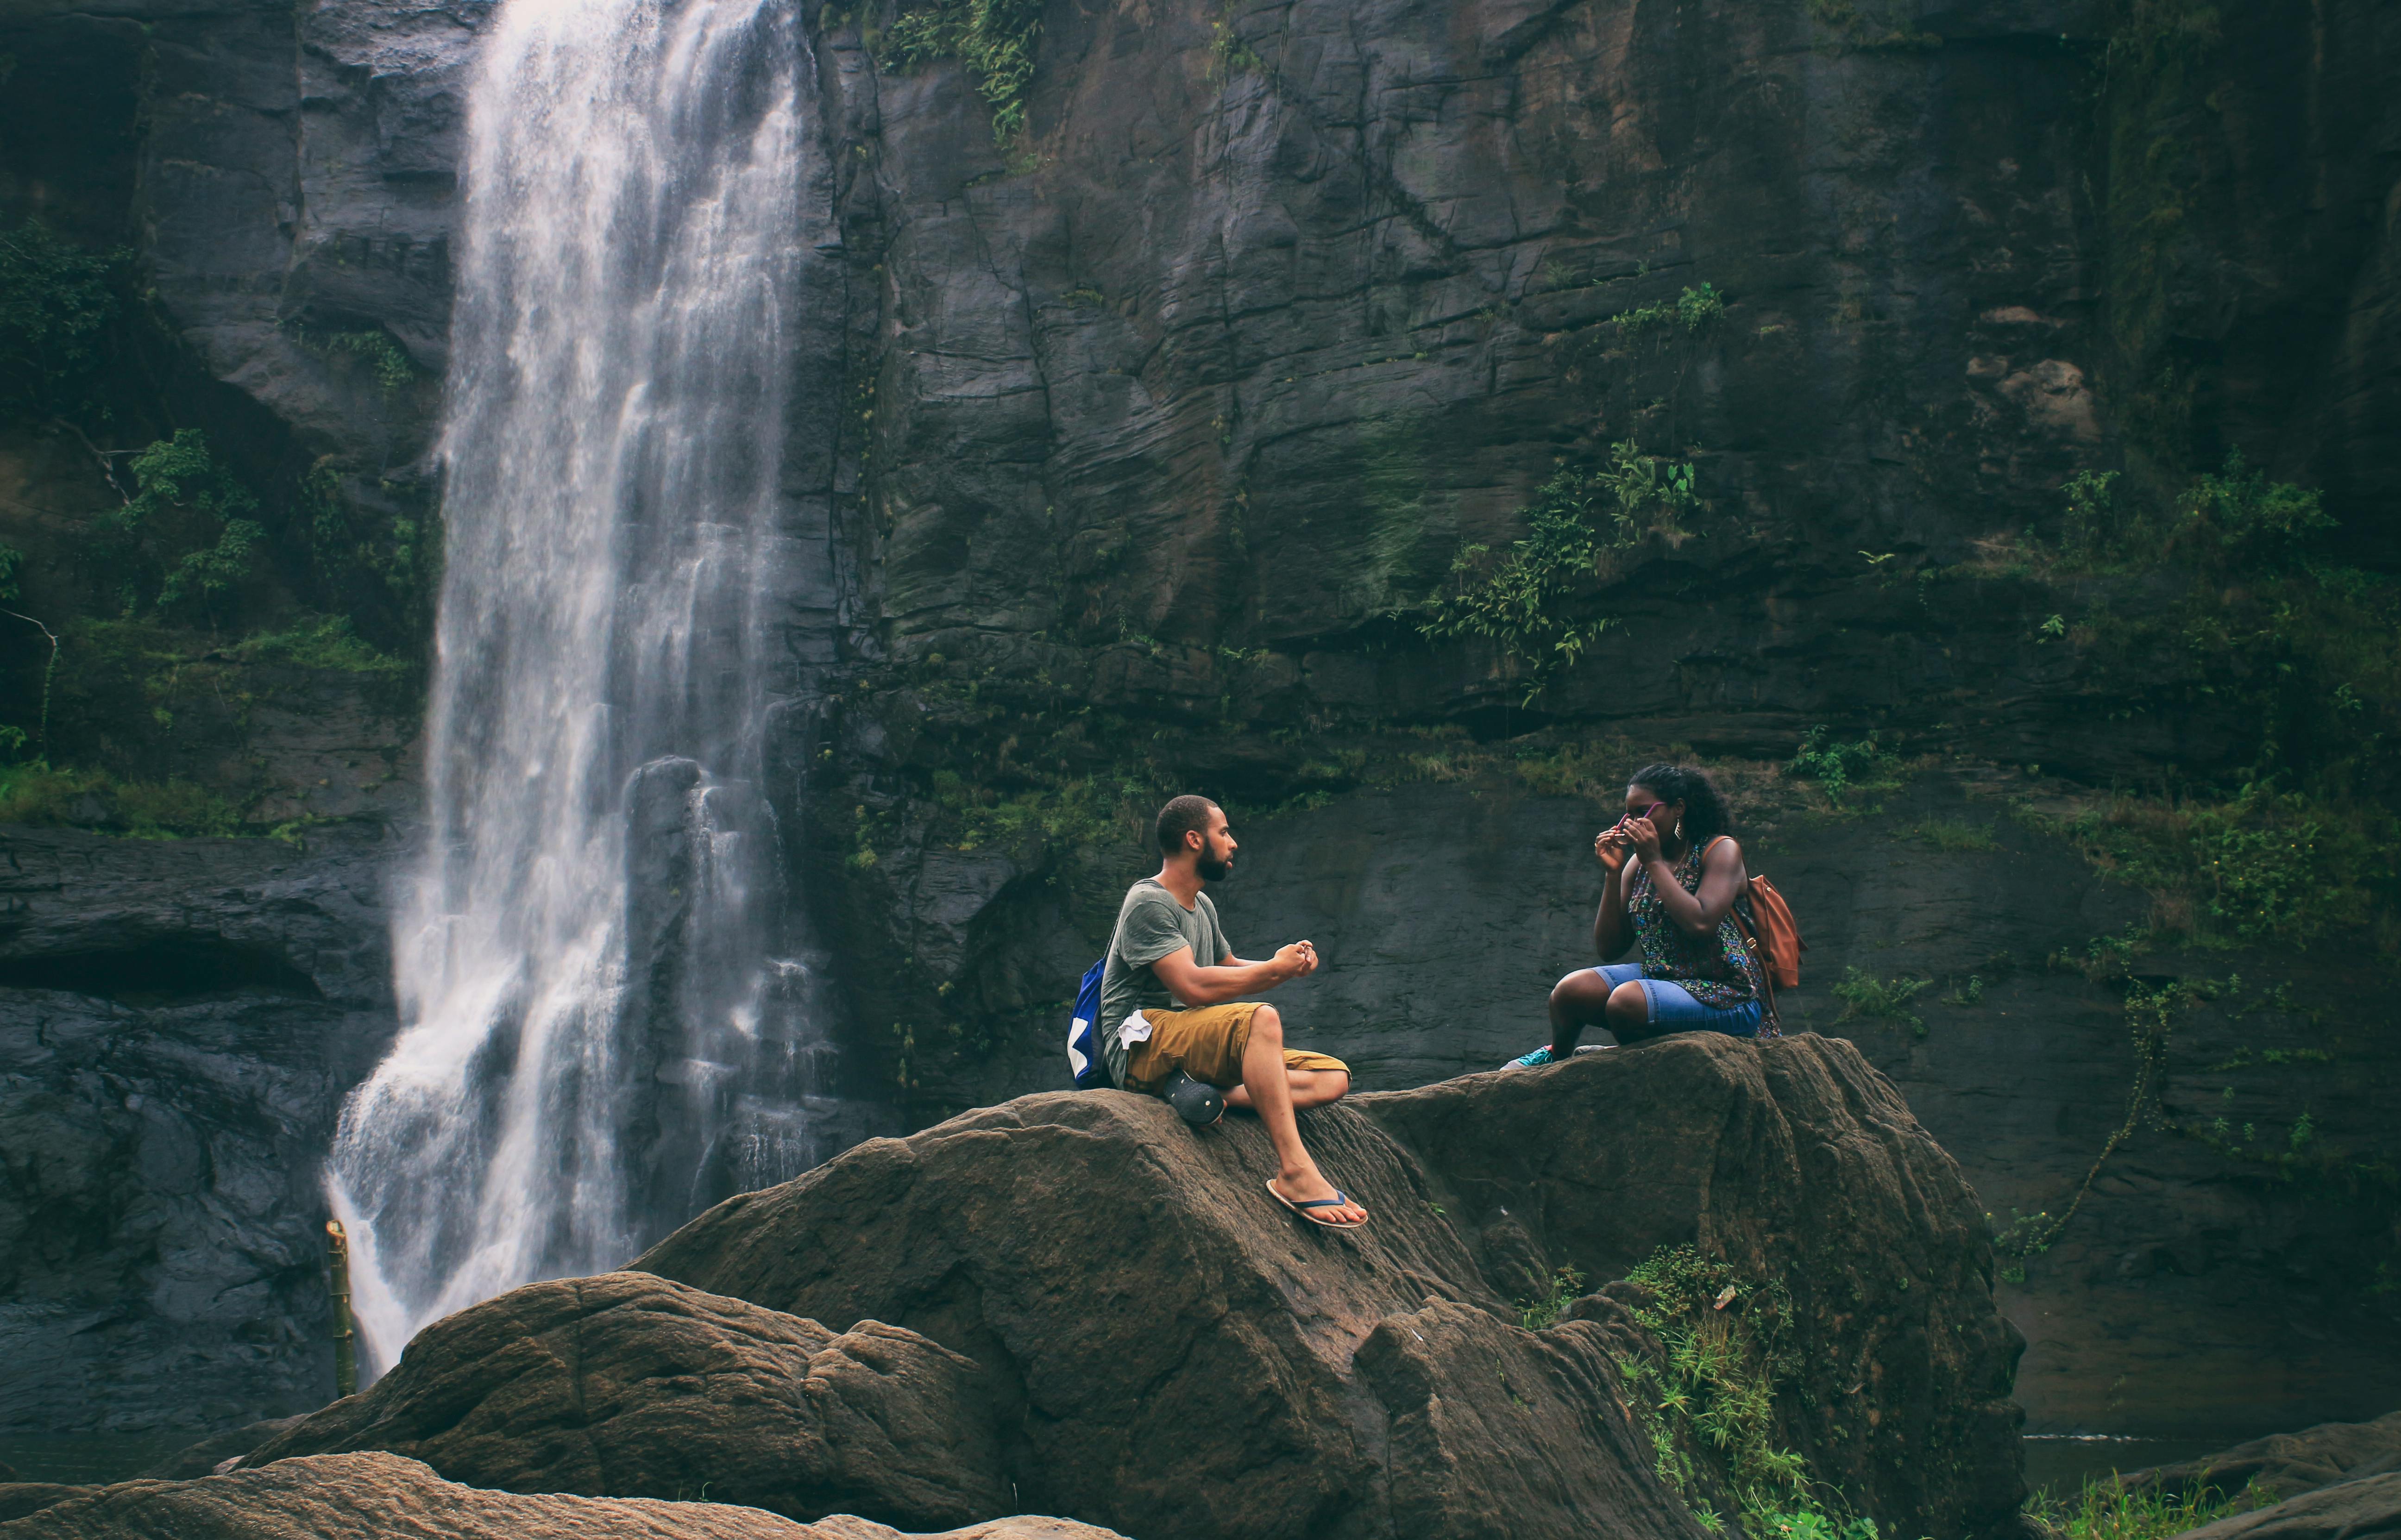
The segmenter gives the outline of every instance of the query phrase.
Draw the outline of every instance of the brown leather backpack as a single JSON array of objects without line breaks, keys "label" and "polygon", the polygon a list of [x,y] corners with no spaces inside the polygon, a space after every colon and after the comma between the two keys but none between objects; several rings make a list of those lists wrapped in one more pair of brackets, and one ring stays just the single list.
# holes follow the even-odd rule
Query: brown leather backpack
[{"label": "brown leather backpack", "polygon": [[1736,915],[1775,988],[1792,988],[1799,984],[1801,953],[1806,950],[1789,904],[1767,878],[1758,876],[1749,878],[1747,902],[1736,905]]},{"label": "brown leather backpack", "polygon": [[1769,1010],[1774,1011],[1772,990],[1798,987],[1801,954],[1807,949],[1789,904],[1767,878],[1754,875],[1748,879],[1747,892],[1738,895],[1732,911],[1765,974],[1771,992]]}]

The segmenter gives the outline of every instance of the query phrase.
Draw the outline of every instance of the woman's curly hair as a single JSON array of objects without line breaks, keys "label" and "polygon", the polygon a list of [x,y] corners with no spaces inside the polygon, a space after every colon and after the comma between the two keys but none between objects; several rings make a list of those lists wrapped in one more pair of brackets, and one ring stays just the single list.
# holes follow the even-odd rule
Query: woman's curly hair
[{"label": "woman's curly hair", "polygon": [[1682,837],[1689,845],[1700,847],[1721,835],[1733,833],[1734,820],[1730,805],[1703,770],[1694,768],[1661,763],[1645,767],[1630,775],[1627,785],[1647,788],[1662,802],[1685,804]]}]

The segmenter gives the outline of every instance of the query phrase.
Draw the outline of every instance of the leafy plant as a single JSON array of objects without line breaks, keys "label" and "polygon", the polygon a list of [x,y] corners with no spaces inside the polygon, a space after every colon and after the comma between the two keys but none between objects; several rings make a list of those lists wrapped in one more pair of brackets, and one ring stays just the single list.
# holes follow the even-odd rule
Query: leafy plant
[{"label": "leafy plant", "polygon": [[387,396],[409,386],[418,376],[418,369],[407,354],[389,334],[381,330],[333,334],[322,339],[322,347],[327,351],[355,356],[369,363],[380,387]]},{"label": "leafy plant", "polygon": [[2075,1493],[2061,1497],[2040,1491],[2028,1499],[2026,1510],[2043,1527],[2065,1540],[2164,1540],[2262,1505],[2272,1496],[2247,1489],[2230,1496],[2204,1480],[2190,1490],[2126,1487],[2113,1475],[2091,1478]]},{"label": "leafy plant", "polygon": [[103,415],[97,398],[108,332],[122,310],[121,290],[132,258],[129,251],[90,252],[59,236],[38,220],[28,220],[0,233],[0,415],[90,416]]},{"label": "leafy plant", "polygon": [[201,430],[184,428],[170,440],[154,442],[131,457],[130,468],[139,490],[119,508],[95,516],[89,557],[126,614],[147,607],[211,609],[213,600],[249,576],[266,531],[254,518],[258,500],[212,452]]},{"label": "leafy plant", "polygon": [[1708,281],[1684,288],[1676,299],[1628,309],[1612,319],[1622,334],[1632,335],[1652,330],[1680,327],[1688,334],[1697,334],[1721,320],[1726,311],[1722,297]]},{"label": "leafy plant", "polygon": [[1831,986],[1831,992],[1845,1005],[1837,1021],[1866,1017],[1899,1020],[1920,1036],[1924,1035],[1924,1021],[1908,1008],[1912,1001],[1931,985],[1931,980],[1900,975],[1881,980],[1857,966],[1846,967],[1843,978]]},{"label": "leafy plant", "polygon": [[1571,1265],[1562,1265],[1553,1273],[1545,1293],[1538,1299],[1520,1302],[1522,1325],[1529,1329],[1540,1329],[1555,1324],[1567,1305],[1583,1295],[1585,1275]]},{"label": "leafy plant", "polygon": [[957,58],[992,110],[995,142],[1008,142],[1024,127],[1024,92],[1035,67],[1035,50],[1041,26],[1041,0],[934,0],[934,4],[902,14],[885,34],[877,62],[886,69],[902,74],[941,58]]},{"label": "leafy plant", "polygon": [[1568,611],[1578,592],[1594,589],[1602,552],[1634,545],[1649,534],[1674,539],[1686,538],[1678,519],[1698,506],[1692,468],[1644,455],[1629,441],[1613,445],[1608,467],[1590,470],[1561,469],[1526,510],[1530,532],[1498,558],[1485,545],[1465,546],[1454,560],[1447,592],[1436,593],[1420,630],[1431,638],[1483,637],[1495,643],[1505,658],[1527,670],[1526,701],[1530,702],[1560,667],[1571,665],[1613,621],[1608,616],[1576,620]]},{"label": "leafy plant", "polygon": [[1897,783],[1900,756],[1881,743],[1877,732],[1871,730],[1860,739],[1848,743],[1831,743],[1827,726],[1819,723],[1809,729],[1788,768],[1795,777],[1815,782],[1838,803],[1850,790],[1887,786]]},{"label": "leafy plant", "polygon": [[1702,1258],[1691,1245],[1657,1250],[1627,1276],[1649,1299],[1631,1312],[1665,1349],[1663,1361],[1631,1360],[1619,1365],[1653,1448],[1655,1473],[1691,1505],[1697,1505],[1706,1486],[1721,1483],[1750,1540],[1778,1540],[1789,1534],[1818,1533],[1779,1527],[1820,1523],[1838,1540],[1867,1540],[1874,1532],[1826,1514],[1803,1456],[1777,1444],[1775,1423],[1776,1386],[1798,1373],[1799,1358],[1791,1340],[1790,1302],[1781,1284],[1755,1285],[1737,1277],[1729,1265]]},{"label": "leafy plant", "polygon": [[0,767],[0,824],[88,826],[144,838],[169,838],[191,836],[228,836],[240,832],[241,821],[234,809],[220,797],[189,783],[172,780],[163,783],[119,780],[103,772],[56,769],[40,760],[29,764]]},{"label": "leafy plant", "polygon": [[243,662],[275,662],[358,674],[394,674],[406,672],[408,665],[399,659],[381,652],[357,635],[353,622],[346,616],[305,616],[281,631],[255,634],[227,650],[227,656]]},{"label": "leafy plant", "polygon": [[2114,490],[2120,472],[2078,471],[2060,489],[2065,504],[2064,543],[2069,550],[2089,552],[2106,549],[2115,542],[2118,516]]},{"label": "leafy plant", "polygon": [[2211,539],[2229,552],[2253,559],[2286,557],[2309,536],[2336,526],[2337,521],[2324,511],[2319,493],[2289,484],[2268,482],[2263,472],[2248,467],[2239,448],[2230,451],[2221,472],[2198,476],[2183,499],[2181,534]]}]

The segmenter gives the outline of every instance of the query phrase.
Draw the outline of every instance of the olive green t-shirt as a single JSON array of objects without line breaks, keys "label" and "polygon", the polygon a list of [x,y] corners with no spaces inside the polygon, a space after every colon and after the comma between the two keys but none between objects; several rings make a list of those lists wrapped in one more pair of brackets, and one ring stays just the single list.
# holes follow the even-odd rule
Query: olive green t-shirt
[{"label": "olive green t-shirt", "polygon": [[1104,1053],[1112,1082],[1122,1086],[1129,1048],[1119,1039],[1120,1025],[1136,1011],[1177,1008],[1178,1003],[1149,965],[1187,946],[1199,966],[1216,966],[1231,954],[1213,904],[1205,893],[1197,895],[1195,908],[1188,910],[1153,877],[1133,883],[1123,902],[1107,954],[1102,988],[1100,1026]]}]

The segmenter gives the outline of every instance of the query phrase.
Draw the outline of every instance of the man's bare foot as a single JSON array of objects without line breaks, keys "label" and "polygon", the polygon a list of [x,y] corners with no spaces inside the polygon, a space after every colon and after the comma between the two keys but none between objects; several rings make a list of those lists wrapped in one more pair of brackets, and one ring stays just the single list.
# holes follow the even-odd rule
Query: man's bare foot
[{"label": "man's bare foot", "polygon": [[[1297,1205],[1343,1196],[1320,1172],[1312,1171],[1281,1175],[1269,1184],[1273,1192],[1289,1203]],[[1366,1209],[1355,1203],[1345,1203],[1309,1210],[1306,1216],[1326,1222],[1346,1225],[1363,1224],[1367,1218]]]}]

